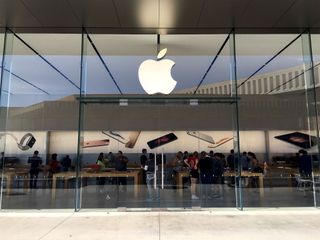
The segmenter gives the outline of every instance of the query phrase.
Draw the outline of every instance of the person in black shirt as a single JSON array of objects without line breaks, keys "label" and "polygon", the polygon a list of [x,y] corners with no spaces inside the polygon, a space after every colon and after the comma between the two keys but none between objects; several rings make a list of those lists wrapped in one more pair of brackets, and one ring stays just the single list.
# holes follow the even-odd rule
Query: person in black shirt
[{"label": "person in black shirt", "polygon": [[230,153],[227,157],[227,162],[228,168],[232,171],[236,170],[235,169],[235,156],[233,148],[232,150],[231,148]]},{"label": "person in black shirt", "polygon": [[219,153],[215,153],[213,156],[213,167],[213,183],[216,184],[220,184],[222,182],[222,178],[224,169],[222,160],[223,156],[223,154]]},{"label": "person in black shirt", "polygon": [[[249,157],[251,164],[252,162],[252,167],[251,171],[254,173],[263,173],[263,170],[259,164],[259,160],[258,162],[256,155],[252,152],[248,152],[248,159]],[[259,186],[259,177],[251,177],[251,186],[255,188],[258,188]]]},{"label": "person in black shirt", "polygon": [[[118,156],[116,157],[115,166],[115,170],[118,171],[127,171],[127,167],[128,159],[127,157],[123,155],[122,151],[118,151]],[[124,186],[128,185],[127,184],[127,178],[125,177],[118,177],[118,184]]]},{"label": "person in black shirt", "polygon": [[202,189],[203,197],[209,197],[209,196],[211,192],[211,185],[213,182],[213,161],[210,157],[204,150],[202,153],[201,151],[201,156],[199,161],[199,165],[201,184],[203,185],[201,189]]},{"label": "person in black shirt", "polygon": [[199,166],[201,181],[202,184],[211,184],[213,179],[212,180],[213,174],[213,162],[209,155],[207,155],[207,153],[203,151],[202,153],[201,151],[201,157],[199,161]]},{"label": "person in black shirt", "polygon": [[108,167],[113,168],[115,164],[115,157],[113,153],[111,152],[109,152],[107,156],[108,163]]},{"label": "person in black shirt", "polygon": [[312,160],[310,155],[308,155],[308,152],[303,149],[302,149],[298,151],[299,155],[299,172],[301,176],[307,178],[311,177],[312,171]]},{"label": "person in black shirt", "polygon": [[42,159],[38,156],[39,152],[37,151],[35,151],[33,156],[28,158],[28,163],[31,164],[30,167],[30,189],[35,188],[37,188],[37,181],[41,165],[42,165]]},{"label": "person in black shirt", "polygon": [[140,157],[140,161],[141,167],[143,170],[143,184],[146,184],[146,171],[144,170],[145,166],[146,163],[148,159],[147,156],[147,151],[146,149],[142,149],[142,155]]},{"label": "person in black shirt", "polygon": [[66,155],[62,160],[61,163],[62,167],[62,171],[67,172],[71,166],[71,160],[69,156],[70,155]]},{"label": "person in black shirt", "polygon": [[1,152],[0,165],[0,169],[2,169],[4,164],[4,152]]},{"label": "person in black shirt", "polygon": [[184,167],[188,167],[186,163],[189,157],[189,155],[188,151],[184,151],[182,159],[183,161],[183,165]]}]

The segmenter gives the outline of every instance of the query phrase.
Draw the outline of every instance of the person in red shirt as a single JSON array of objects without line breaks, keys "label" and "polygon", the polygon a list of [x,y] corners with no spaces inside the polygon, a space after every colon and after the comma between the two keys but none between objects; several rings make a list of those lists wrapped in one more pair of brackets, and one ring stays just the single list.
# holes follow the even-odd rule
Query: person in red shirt
[{"label": "person in red shirt", "polygon": [[185,164],[189,167],[190,171],[191,183],[191,196],[192,200],[196,200],[200,198],[196,196],[196,186],[198,182],[199,177],[198,166],[199,159],[198,157],[198,153],[196,152],[192,153],[194,154],[190,154],[188,158],[184,160]]},{"label": "person in red shirt", "polygon": [[49,163],[49,169],[50,177],[52,177],[52,175],[59,172],[61,167],[60,163],[57,159],[57,154],[55,153],[51,155],[51,159]]}]

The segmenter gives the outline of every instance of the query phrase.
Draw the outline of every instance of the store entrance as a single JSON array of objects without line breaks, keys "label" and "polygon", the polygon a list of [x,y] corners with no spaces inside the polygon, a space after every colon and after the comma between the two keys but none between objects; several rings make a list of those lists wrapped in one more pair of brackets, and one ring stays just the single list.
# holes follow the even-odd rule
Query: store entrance
[{"label": "store entrance", "polygon": [[80,157],[81,161],[79,174],[81,175],[80,208],[149,209],[184,209],[210,207],[234,207],[236,203],[236,191],[232,177],[224,177],[223,172],[228,168],[227,159],[229,153],[236,143],[237,135],[234,122],[235,101],[234,97],[190,96],[149,96],[123,95],[119,96],[107,96],[86,97],[81,100],[82,120]]}]

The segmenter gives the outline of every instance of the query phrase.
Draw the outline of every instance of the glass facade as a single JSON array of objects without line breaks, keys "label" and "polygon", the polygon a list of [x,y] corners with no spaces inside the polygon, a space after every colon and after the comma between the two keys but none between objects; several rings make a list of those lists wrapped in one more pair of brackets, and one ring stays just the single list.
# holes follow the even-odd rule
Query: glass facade
[{"label": "glass facade", "polygon": [[[238,34],[233,31],[229,34],[181,34],[177,35],[137,34],[91,34],[89,29],[83,29],[81,34],[38,34],[16,33],[10,29],[3,29],[0,35],[1,79],[0,143],[1,159],[0,209],[101,209],[194,209],[224,207],[243,209],[255,207],[318,207],[320,181],[319,138],[317,102],[319,82],[320,40],[318,35],[305,32],[301,34]],[[147,84],[140,79],[151,72],[153,84]],[[173,86],[169,95],[164,94],[166,79]],[[145,93],[157,85],[156,93],[151,95]],[[167,49],[166,56],[157,56],[162,49]],[[152,71],[142,65],[147,63],[153,64]],[[168,64],[160,71],[160,64]],[[170,79],[170,72],[176,84]]]}]

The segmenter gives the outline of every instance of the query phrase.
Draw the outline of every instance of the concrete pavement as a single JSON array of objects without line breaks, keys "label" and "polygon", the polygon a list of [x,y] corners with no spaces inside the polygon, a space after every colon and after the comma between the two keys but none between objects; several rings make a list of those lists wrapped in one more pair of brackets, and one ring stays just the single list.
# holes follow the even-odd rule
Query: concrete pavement
[{"label": "concrete pavement", "polygon": [[59,210],[45,211],[46,210],[34,211],[0,212],[0,240],[34,240],[38,239],[49,240],[67,239],[92,240],[106,240],[110,239],[115,240],[129,240],[133,239],[164,240],[179,239],[188,240],[195,239],[208,240],[217,239],[222,240],[241,239],[252,240],[250,239],[268,240],[285,239],[296,240],[316,240],[320,239],[320,210],[313,208],[305,208],[301,209],[249,209],[243,212],[233,209],[213,209],[209,211],[175,212],[106,212],[90,210],[82,211],[77,213]]}]

